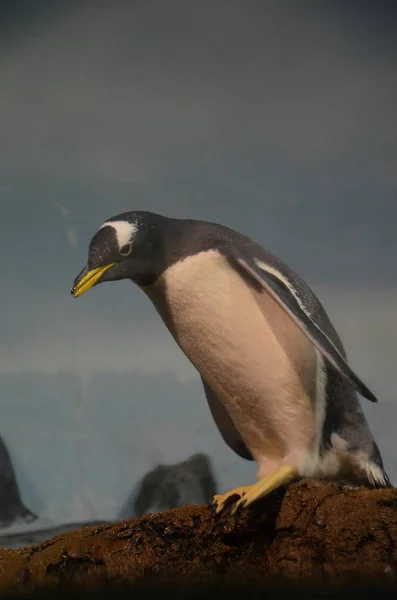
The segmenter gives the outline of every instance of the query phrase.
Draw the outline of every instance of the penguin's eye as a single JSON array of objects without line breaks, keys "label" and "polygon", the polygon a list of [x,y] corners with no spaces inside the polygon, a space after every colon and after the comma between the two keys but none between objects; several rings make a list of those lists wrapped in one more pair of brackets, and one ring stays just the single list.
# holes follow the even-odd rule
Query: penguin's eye
[{"label": "penguin's eye", "polygon": [[123,256],[127,256],[131,253],[132,247],[132,243],[129,243],[124,245],[119,249],[119,253]]}]

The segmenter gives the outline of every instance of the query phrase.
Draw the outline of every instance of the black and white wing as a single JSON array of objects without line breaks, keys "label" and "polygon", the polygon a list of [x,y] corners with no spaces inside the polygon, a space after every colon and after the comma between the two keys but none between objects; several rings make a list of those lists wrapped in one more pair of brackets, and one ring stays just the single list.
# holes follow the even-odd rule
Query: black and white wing
[{"label": "black and white wing", "polygon": [[332,367],[362,395],[372,402],[378,402],[373,394],[354,372],[336,346],[314,321],[293,286],[284,275],[275,268],[263,261],[251,259],[244,253],[244,258],[237,255],[232,247],[227,254],[228,259],[235,268],[253,282],[271,295],[308,337]]}]

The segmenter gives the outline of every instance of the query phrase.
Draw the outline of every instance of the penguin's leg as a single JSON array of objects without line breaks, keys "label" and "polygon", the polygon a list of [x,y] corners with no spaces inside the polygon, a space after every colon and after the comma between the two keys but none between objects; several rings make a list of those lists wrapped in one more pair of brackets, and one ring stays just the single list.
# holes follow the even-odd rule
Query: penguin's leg
[{"label": "penguin's leg", "polygon": [[256,484],[239,487],[231,490],[221,495],[214,496],[213,500],[213,504],[216,508],[215,513],[218,514],[222,512],[229,503],[229,499],[236,495],[240,498],[236,501],[231,511],[232,516],[237,510],[248,507],[277,489],[286,485],[295,480],[300,479],[300,475],[297,467],[287,464],[279,467],[279,469],[271,474],[260,479]]},{"label": "penguin's leg", "polygon": [[286,464],[280,467],[276,472],[261,479],[255,484],[249,487],[248,491],[236,502],[230,514],[235,514],[237,510],[248,507],[277,489],[284,486],[301,477],[297,468],[294,466]]}]

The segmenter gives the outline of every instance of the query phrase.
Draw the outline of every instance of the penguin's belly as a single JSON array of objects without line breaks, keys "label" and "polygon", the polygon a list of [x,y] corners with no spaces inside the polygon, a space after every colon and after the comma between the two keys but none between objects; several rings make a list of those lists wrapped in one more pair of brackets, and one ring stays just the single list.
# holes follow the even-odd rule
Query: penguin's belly
[{"label": "penguin's belly", "polygon": [[283,310],[266,292],[259,293],[252,289],[217,251],[207,251],[191,257],[170,267],[148,293],[174,338],[192,363],[225,406],[235,425],[254,457],[284,455],[292,448],[307,448],[316,435],[314,409],[317,373],[317,355],[310,341]]}]

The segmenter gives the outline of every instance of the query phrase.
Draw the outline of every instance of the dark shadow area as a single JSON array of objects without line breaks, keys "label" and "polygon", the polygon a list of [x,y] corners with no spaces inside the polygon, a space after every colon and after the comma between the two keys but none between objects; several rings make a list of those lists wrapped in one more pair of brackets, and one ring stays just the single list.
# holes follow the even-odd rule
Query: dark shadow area
[{"label": "dark shadow area", "polygon": [[52,22],[53,19],[61,16],[66,11],[78,5],[77,0],[36,0],[33,2],[30,0],[3,0],[0,4],[0,46],[5,45],[21,37],[34,35],[38,28],[44,27]]},{"label": "dark shadow area", "polygon": [[[348,587],[315,587],[301,586],[293,587],[289,584],[280,582],[279,586],[235,586],[209,585],[173,586],[137,585],[121,589],[111,586],[96,591],[67,587],[46,592],[34,592],[23,596],[27,598],[34,598],[38,600],[67,599],[71,598],[89,600],[111,600],[133,598],[155,599],[172,598],[184,599],[191,598],[226,598],[230,600],[246,598],[261,599],[273,598],[277,599],[284,598],[290,598],[296,600],[304,600],[312,598],[323,598],[348,599],[357,597],[361,599],[378,598],[396,598],[397,586],[389,587],[364,586]],[[0,598],[4,600],[11,600],[22,597],[17,595],[1,595]]]}]

